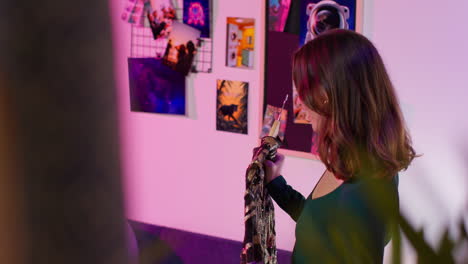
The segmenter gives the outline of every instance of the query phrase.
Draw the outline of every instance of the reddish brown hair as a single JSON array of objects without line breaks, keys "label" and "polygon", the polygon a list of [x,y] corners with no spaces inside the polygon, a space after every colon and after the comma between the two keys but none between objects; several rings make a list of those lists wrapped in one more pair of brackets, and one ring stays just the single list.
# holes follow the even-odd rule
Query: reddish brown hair
[{"label": "reddish brown hair", "polygon": [[381,58],[373,44],[363,36],[350,30],[332,30],[320,35],[300,48],[295,54],[293,60],[293,80],[301,99],[307,107],[321,115],[323,119],[319,128],[315,128],[318,133],[318,150],[320,158],[327,168],[338,178],[345,180],[349,179],[358,174],[362,175],[367,174],[382,178],[389,178],[394,176],[399,170],[406,169],[416,155],[411,143],[394,89]]}]

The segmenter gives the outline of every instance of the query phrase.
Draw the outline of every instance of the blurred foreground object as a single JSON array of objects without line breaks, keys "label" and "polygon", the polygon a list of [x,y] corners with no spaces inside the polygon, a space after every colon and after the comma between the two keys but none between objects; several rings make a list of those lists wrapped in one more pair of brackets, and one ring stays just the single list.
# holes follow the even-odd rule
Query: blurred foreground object
[{"label": "blurred foreground object", "polygon": [[1,262],[10,264],[23,263],[49,264],[60,263],[114,264],[128,263],[123,212],[118,149],[116,102],[113,75],[112,50],[107,1],[82,1],[74,3],[73,8],[68,1],[47,0],[43,1],[1,1],[0,6],[0,187],[0,255]]},{"label": "blurred foreground object", "polygon": [[[467,264],[468,262],[467,254],[468,246],[468,241],[467,228],[464,217],[458,220],[458,234],[456,238],[451,238],[449,232],[449,227],[446,227],[442,235],[437,244],[436,248],[432,247],[429,242],[424,239],[424,229],[417,230],[412,226],[404,215],[400,214],[399,217],[399,231],[401,230],[402,235],[407,239],[416,252],[417,258],[417,263],[426,264],[426,263],[463,264]],[[392,264],[401,264],[401,243],[400,232],[395,232],[393,241]]]}]

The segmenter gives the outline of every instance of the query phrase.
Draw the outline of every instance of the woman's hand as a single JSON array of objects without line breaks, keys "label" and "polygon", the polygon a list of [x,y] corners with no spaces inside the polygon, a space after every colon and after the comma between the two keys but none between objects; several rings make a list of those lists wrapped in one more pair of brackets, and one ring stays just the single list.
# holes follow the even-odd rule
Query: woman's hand
[{"label": "woman's hand", "polygon": [[265,183],[267,184],[271,181],[277,177],[281,175],[281,172],[285,157],[285,156],[279,153],[276,153],[276,156],[274,161],[269,160],[265,160],[264,162],[265,178]]}]

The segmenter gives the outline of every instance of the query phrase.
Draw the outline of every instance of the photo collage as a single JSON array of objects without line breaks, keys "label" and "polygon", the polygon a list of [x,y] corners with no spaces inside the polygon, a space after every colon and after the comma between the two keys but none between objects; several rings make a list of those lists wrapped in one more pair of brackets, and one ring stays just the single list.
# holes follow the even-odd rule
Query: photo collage
[{"label": "photo collage", "polygon": [[[132,24],[132,30],[147,29],[152,42],[150,46],[164,47],[148,57],[139,55],[128,58],[129,80],[130,84],[131,110],[137,112],[143,112],[178,115],[186,115],[186,76],[196,73],[194,58],[199,54],[200,42],[212,38],[212,4],[211,0],[129,0],[121,18],[128,23]],[[216,130],[242,134],[248,134],[248,94],[249,86],[248,82],[221,79],[216,82],[217,97],[216,102]],[[252,69],[254,61],[255,31],[255,20],[251,18],[227,17],[226,22],[226,67],[231,67]],[[139,48],[143,47],[141,39],[132,40],[131,45]],[[146,34],[144,30],[132,34]]]},{"label": "photo collage", "polygon": [[[212,38],[212,2],[208,0],[129,0],[121,18],[129,23],[151,29],[151,39],[165,47],[152,57],[138,58],[129,58],[129,72],[133,111],[138,111],[184,115],[186,109],[179,104],[185,104],[185,77],[194,72],[194,59],[199,51],[200,40],[204,38]],[[291,59],[293,53],[303,45],[320,34],[332,28],[356,29],[356,0],[268,0],[267,5],[266,43],[265,93],[263,125],[260,136],[265,135],[272,123],[285,95],[289,95],[289,100],[280,118],[281,123],[279,136],[284,142],[284,148],[297,151],[308,152],[317,148],[314,145],[316,134],[310,126],[311,117],[293,85]],[[247,114],[248,82],[221,79],[217,80],[216,126],[217,130],[246,134],[248,130]],[[226,68],[253,69],[255,65],[256,22],[254,18],[233,16],[224,18],[226,23],[225,48],[225,64]]]}]

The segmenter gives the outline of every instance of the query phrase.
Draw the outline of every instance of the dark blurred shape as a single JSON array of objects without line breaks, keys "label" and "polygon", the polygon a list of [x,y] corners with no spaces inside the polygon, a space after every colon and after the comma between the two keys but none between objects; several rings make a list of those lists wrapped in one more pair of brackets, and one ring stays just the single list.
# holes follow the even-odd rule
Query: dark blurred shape
[{"label": "dark blurred shape", "polygon": [[38,1],[1,1],[0,6],[0,109],[0,155],[1,159],[0,180],[0,200],[1,262],[10,264],[23,263],[49,264],[60,263],[100,263],[128,263],[125,237],[118,149],[116,103],[113,74],[112,50],[107,1],[83,1],[73,2],[53,0]]},{"label": "dark blurred shape", "polygon": [[139,250],[136,235],[132,227],[128,221],[126,224],[126,228],[127,238],[126,236],[128,250],[129,260],[129,264],[135,264],[139,263]]},{"label": "dark blurred shape", "polygon": [[12,123],[9,118],[10,114],[9,111],[10,105],[6,97],[5,80],[5,76],[0,69],[0,235],[0,259],[2,263],[25,263],[24,252],[25,234],[23,229],[25,220],[24,215],[23,197],[20,193],[20,187],[21,181],[16,177],[18,168],[14,163],[12,149],[14,138],[14,132],[11,128]]},{"label": "dark blurred shape", "polygon": [[[133,229],[135,233],[140,251],[140,255],[139,264],[180,264],[185,263],[190,264],[194,263],[213,264],[239,264],[239,253],[242,247],[242,242],[238,241],[191,232],[183,230],[129,220],[129,224]],[[290,264],[291,252],[279,249],[278,252],[278,263],[283,264]]]}]

